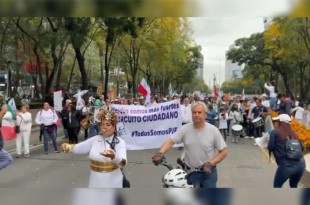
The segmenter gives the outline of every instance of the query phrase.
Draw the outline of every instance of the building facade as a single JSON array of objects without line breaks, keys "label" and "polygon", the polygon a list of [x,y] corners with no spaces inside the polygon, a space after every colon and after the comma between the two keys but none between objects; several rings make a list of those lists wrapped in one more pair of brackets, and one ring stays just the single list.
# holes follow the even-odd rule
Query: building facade
[{"label": "building facade", "polygon": [[[243,77],[242,73],[243,67],[243,65],[238,65],[238,63],[233,63],[231,60],[227,59],[227,55],[226,57],[225,64],[225,81],[230,81],[235,79],[239,79]],[[229,47],[229,50],[235,47],[235,44],[234,44]]]},{"label": "building facade", "polygon": [[204,73],[204,58],[203,56],[199,59],[198,64],[199,64],[197,69],[196,72],[197,77],[203,79]]}]

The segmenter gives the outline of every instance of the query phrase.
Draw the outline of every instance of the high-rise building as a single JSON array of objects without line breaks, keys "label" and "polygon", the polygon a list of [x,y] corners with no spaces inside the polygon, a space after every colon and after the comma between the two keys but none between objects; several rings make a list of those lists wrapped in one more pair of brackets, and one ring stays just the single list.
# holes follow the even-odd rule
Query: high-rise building
[{"label": "high-rise building", "polygon": [[196,73],[197,77],[203,79],[204,73],[204,57],[202,56],[198,61],[198,67],[196,71]]},{"label": "high-rise building", "polygon": [[264,17],[263,20],[264,25],[264,29],[267,30],[268,27],[271,23],[273,19],[272,17]]},{"label": "high-rise building", "polygon": [[[228,81],[241,78],[243,77],[242,73],[243,67],[242,65],[238,65],[238,63],[234,63],[230,60],[226,59],[228,58],[226,56],[225,67],[225,81]],[[235,44],[234,44],[229,47],[229,50],[235,47]]]}]

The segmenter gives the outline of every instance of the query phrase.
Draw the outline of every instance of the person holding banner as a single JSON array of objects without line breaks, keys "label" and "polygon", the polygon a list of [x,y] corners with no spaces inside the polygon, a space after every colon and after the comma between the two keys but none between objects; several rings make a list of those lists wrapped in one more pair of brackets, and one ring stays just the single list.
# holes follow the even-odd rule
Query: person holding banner
[{"label": "person holding banner", "polygon": [[183,104],[181,106],[181,113],[182,121],[182,125],[184,125],[188,123],[192,122],[192,115],[191,108],[189,100],[188,96],[187,98],[186,96],[183,100]]},{"label": "person holding banner", "polygon": [[66,143],[62,144],[62,149],[65,153],[82,154],[89,154],[91,172],[90,170],[89,188],[124,188],[123,184],[126,179],[122,172],[122,168],[126,165],[127,161],[127,157],[125,141],[117,136],[116,131],[117,121],[117,117],[116,113],[111,112],[107,110],[100,110],[98,117],[99,121],[100,119],[99,125],[101,130],[101,134],[93,137],[87,140],[75,145]]},{"label": "person holding banner", "polygon": [[206,104],[199,101],[192,104],[192,122],[183,126],[168,139],[164,143],[161,147],[158,153],[155,154],[152,158],[154,164],[157,165],[164,159],[164,154],[170,150],[174,144],[184,143],[185,158],[185,162],[190,169],[192,171],[201,166],[203,166],[203,171],[191,176],[188,180],[189,183],[195,184],[199,183],[202,188],[216,188],[217,180],[218,178],[216,165],[222,161],[228,155],[227,146],[218,128],[204,121],[208,111]]}]

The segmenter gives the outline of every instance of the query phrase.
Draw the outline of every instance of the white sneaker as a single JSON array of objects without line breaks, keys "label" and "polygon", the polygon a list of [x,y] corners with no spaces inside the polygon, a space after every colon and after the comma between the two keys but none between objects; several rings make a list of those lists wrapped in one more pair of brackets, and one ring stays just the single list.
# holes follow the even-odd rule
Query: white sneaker
[{"label": "white sneaker", "polygon": [[251,136],[248,138],[255,139],[255,137],[253,136]]},{"label": "white sneaker", "polygon": [[257,143],[254,143],[253,146],[258,146]]},{"label": "white sneaker", "polygon": [[246,139],[247,139],[250,137],[248,136],[243,137]]}]

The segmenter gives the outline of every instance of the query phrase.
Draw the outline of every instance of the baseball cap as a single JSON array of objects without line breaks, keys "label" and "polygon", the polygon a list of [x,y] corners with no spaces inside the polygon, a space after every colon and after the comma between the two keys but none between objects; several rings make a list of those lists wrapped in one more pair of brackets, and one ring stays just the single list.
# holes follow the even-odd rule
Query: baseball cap
[{"label": "baseball cap", "polygon": [[291,122],[291,119],[289,115],[285,114],[280,114],[279,117],[280,122],[284,122],[289,123]]},{"label": "baseball cap", "polygon": [[265,93],[260,96],[262,97],[268,97]]},{"label": "baseball cap", "polygon": [[279,119],[278,115],[277,117],[273,117],[272,120],[273,121],[278,121]]}]

